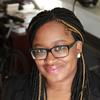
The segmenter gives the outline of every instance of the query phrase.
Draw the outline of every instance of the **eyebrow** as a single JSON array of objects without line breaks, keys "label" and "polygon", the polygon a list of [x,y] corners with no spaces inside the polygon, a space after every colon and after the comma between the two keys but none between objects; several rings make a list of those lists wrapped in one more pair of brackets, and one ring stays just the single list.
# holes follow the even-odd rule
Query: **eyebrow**
[{"label": "eyebrow", "polygon": [[44,48],[45,48],[45,45],[37,43],[35,44],[33,44],[32,47]]},{"label": "eyebrow", "polygon": [[[73,43],[66,40],[56,40],[58,41],[55,41],[51,44],[53,44],[52,47],[59,45],[64,45],[62,44],[66,45],[65,44],[67,45],[71,43]],[[45,48],[49,48],[50,47],[46,47],[46,46],[42,44],[37,43],[31,46],[34,47],[38,47],[43,48],[41,47]]]}]

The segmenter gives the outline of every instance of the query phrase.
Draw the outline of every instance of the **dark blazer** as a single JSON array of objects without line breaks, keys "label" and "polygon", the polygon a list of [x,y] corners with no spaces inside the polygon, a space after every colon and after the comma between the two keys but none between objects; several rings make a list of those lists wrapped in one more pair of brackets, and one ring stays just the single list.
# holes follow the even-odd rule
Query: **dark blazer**
[{"label": "dark blazer", "polygon": [[[2,100],[32,100],[32,79],[31,75],[17,75],[19,76],[14,76],[10,77],[7,81],[7,83],[4,87],[2,98]],[[89,99],[85,99],[88,100],[100,100],[100,77],[96,74],[92,72],[93,73],[89,74],[89,82],[90,86],[89,95]]]},{"label": "dark blazer", "polygon": [[100,75],[99,77],[100,73],[99,75],[96,73],[92,72],[89,74],[89,78],[90,92],[90,100],[100,100]]}]

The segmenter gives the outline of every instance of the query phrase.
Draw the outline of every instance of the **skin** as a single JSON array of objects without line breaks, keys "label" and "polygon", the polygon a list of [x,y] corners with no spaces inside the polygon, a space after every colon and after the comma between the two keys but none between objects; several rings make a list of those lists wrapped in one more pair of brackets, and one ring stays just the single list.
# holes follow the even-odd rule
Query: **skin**
[{"label": "skin", "polygon": [[[77,69],[77,54],[82,51],[82,43],[81,41],[77,41],[74,45],[69,51],[69,55],[65,57],[61,58],[56,58],[50,53],[48,53],[48,55],[46,59],[42,60],[35,60],[36,63],[38,68],[41,73],[45,78],[46,79],[47,93],[48,100],[65,100],[63,99],[67,98],[67,100],[70,100],[71,94],[71,88],[73,80],[74,77]],[[37,47],[46,48],[51,48],[58,45],[69,45],[75,41],[69,30],[61,23],[59,23],[55,21],[51,21],[43,25],[37,30],[36,35],[33,41],[33,46]]]}]

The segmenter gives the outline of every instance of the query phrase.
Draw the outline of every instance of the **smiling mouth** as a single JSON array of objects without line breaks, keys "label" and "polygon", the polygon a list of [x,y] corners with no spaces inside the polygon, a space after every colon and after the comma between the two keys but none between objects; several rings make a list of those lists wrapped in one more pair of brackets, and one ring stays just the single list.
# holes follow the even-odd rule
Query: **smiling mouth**
[{"label": "smiling mouth", "polygon": [[61,67],[55,66],[49,66],[51,67],[46,67],[47,72],[50,73],[58,73],[60,71]]}]

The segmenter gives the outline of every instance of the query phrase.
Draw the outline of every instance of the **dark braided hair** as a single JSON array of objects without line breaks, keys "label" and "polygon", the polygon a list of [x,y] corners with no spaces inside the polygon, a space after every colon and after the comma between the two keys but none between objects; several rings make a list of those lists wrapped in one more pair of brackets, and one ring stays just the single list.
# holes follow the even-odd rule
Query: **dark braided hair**
[{"label": "dark braided hair", "polygon": [[[81,23],[74,14],[73,12],[67,9],[63,8],[55,8],[51,10],[46,11],[48,10],[46,10],[41,12],[34,17],[30,23],[28,29],[27,28],[27,33],[29,37],[29,41],[32,47],[32,41],[33,41],[37,30],[44,24],[50,21],[54,21],[53,20],[60,22],[58,23],[62,23],[67,27],[69,28],[72,33],[72,34],[76,41],[79,41],[77,40],[84,42],[84,40],[83,36],[85,32]],[[88,89],[87,80],[88,80],[87,77],[87,71],[84,61],[83,53],[80,59],[78,59],[78,66],[76,74],[73,81],[72,90],[71,100],[81,100],[85,99],[85,96],[83,96],[87,94],[84,92]],[[33,100],[47,100],[46,90],[45,81],[45,80],[39,72],[36,66],[37,65],[34,65],[33,70]]]}]

